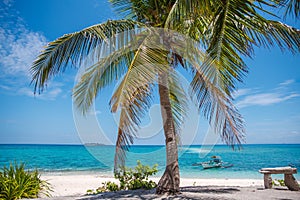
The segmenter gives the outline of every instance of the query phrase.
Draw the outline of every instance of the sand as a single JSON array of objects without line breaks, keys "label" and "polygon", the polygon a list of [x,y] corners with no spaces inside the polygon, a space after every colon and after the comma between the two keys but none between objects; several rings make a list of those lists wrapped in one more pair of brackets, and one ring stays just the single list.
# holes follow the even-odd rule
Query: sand
[{"label": "sand", "polygon": [[[264,189],[262,179],[195,179],[181,178],[181,194],[171,196],[165,195],[160,196],[155,194],[155,189],[149,190],[122,191],[114,192],[110,192],[94,195],[87,196],[85,192],[89,189],[95,189],[100,186],[102,182],[109,181],[113,181],[117,182],[117,180],[112,177],[108,177],[90,174],[70,174],[63,173],[59,174],[43,174],[41,178],[48,181],[51,185],[53,192],[51,192],[52,198],[40,198],[40,200],[56,200],[73,199],[84,200],[107,199],[121,199],[125,200],[138,199],[201,199],[213,200],[218,199],[222,200],[235,199],[263,200],[280,199],[300,199],[300,191],[290,191],[285,187],[275,187],[272,189]],[[152,180],[158,182],[159,178],[152,178]]]}]

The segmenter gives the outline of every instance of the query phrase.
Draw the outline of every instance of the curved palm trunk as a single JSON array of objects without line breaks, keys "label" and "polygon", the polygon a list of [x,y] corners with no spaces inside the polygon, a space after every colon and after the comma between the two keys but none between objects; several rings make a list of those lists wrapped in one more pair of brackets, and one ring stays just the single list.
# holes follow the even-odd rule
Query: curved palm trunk
[{"label": "curved palm trunk", "polygon": [[180,190],[179,186],[180,182],[179,168],[178,161],[178,149],[177,144],[174,124],[170,101],[169,98],[169,92],[167,78],[167,74],[159,74],[159,90],[161,109],[162,116],[163,122],[163,126],[165,135],[166,149],[166,166],[165,171],[158,184],[156,191],[157,194],[168,193],[178,193]]}]

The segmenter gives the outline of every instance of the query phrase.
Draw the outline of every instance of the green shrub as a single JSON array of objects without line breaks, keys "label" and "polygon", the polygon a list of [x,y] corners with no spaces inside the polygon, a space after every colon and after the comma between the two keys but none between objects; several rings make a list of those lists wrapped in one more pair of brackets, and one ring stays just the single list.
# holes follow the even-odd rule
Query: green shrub
[{"label": "green shrub", "polygon": [[120,190],[118,185],[116,183],[112,182],[108,181],[110,182],[105,183],[105,186],[104,187],[108,189],[106,190],[112,191],[116,191]]},{"label": "green shrub", "polygon": [[118,191],[120,190],[119,186],[115,183],[110,181],[106,182],[103,182],[101,187],[97,188],[96,191],[92,190],[91,189],[87,190],[87,195],[93,195],[98,194],[103,192],[112,191]]},{"label": "green shrub", "polygon": [[140,161],[138,159],[137,164],[137,165],[134,169],[130,168],[122,167],[120,171],[115,173],[115,178],[119,180],[120,182],[120,189],[122,190],[126,190],[126,189],[130,190],[141,189],[149,189],[154,188],[156,187],[156,183],[152,181],[148,181],[148,177],[157,173],[157,165],[155,165],[151,168],[148,166],[142,165]]},{"label": "green shrub", "polygon": [[33,171],[34,172],[25,171],[25,166],[22,162],[19,166],[17,163],[14,167],[11,163],[9,167],[4,166],[0,171],[0,199],[10,200],[14,200],[24,198],[37,198],[39,193],[42,193],[48,196],[50,190],[49,185],[47,182],[40,179],[40,176],[37,170]]},{"label": "green shrub", "polygon": [[284,180],[276,179],[272,181],[272,185],[275,186],[285,186]]},{"label": "green shrub", "polygon": [[102,186],[97,189],[95,190],[97,191],[92,190],[88,190],[87,193],[88,195],[93,194],[97,194],[103,192],[111,191],[126,190],[147,189],[151,189],[156,187],[157,185],[156,183],[150,180],[149,182],[148,177],[157,173],[157,164],[152,167],[152,168],[148,166],[142,165],[140,161],[137,161],[137,166],[134,168],[128,168],[124,167],[114,174],[115,178],[119,180],[120,184],[120,186],[115,183],[110,181],[102,183]]}]

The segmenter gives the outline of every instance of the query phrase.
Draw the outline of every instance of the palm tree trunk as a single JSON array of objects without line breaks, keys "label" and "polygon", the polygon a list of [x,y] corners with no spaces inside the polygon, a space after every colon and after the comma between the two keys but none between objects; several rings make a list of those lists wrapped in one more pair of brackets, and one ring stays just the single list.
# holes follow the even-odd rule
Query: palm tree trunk
[{"label": "palm tree trunk", "polygon": [[166,147],[166,166],[165,171],[158,184],[156,191],[157,194],[170,193],[178,193],[180,190],[179,186],[180,182],[179,168],[178,161],[178,150],[176,137],[174,124],[170,101],[169,96],[169,91],[168,87],[167,74],[159,74],[159,90],[161,109],[165,137]]}]

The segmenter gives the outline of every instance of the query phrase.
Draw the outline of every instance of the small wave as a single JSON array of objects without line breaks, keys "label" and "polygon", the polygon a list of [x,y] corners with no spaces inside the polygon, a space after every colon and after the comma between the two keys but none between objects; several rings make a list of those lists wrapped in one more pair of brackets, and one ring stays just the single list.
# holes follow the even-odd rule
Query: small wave
[{"label": "small wave", "polygon": [[185,148],[180,148],[181,151],[185,151],[185,153],[196,154],[194,153],[198,154],[201,154],[206,153],[204,154],[211,152],[212,149],[204,148],[189,148],[183,147]]}]

